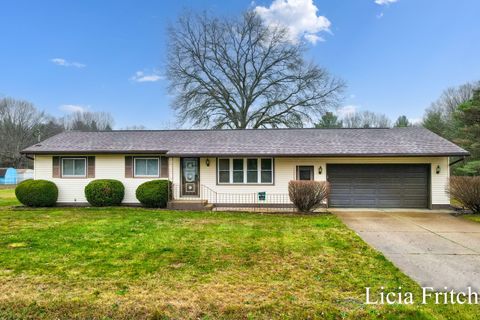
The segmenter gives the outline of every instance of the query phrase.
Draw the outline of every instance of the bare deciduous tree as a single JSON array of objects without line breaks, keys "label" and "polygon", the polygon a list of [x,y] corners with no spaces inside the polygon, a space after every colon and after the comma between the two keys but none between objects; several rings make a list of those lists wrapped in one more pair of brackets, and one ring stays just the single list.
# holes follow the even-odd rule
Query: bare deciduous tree
[{"label": "bare deciduous tree", "polygon": [[130,125],[132,126],[127,126],[121,129],[122,130],[132,131],[137,130],[146,130],[147,128],[143,125]]},{"label": "bare deciduous tree", "polygon": [[327,71],[312,63],[307,63],[303,57],[306,48],[303,43],[291,43],[286,28],[268,26],[252,11],[243,14],[238,20],[210,17],[206,14],[200,16],[184,15],[169,31],[168,68],[167,75],[170,82],[170,91],[175,97],[173,105],[180,121],[198,127],[233,128],[301,127],[322,115],[328,108],[337,104],[344,86],[343,82],[330,76]]},{"label": "bare deciduous tree", "polygon": [[110,130],[113,124],[113,119],[110,114],[101,112],[85,112],[72,114],[60,119],[55,118],[40,111],[32,104],[26,101],[9,98],[2,98],[0,101],[0,166],[26,167],[28,163],[27,158],[19,153],[25,148],[66,130],[81,130],[85,131]]},{"label": "bare deciduous tree", "polygon": [[471,99],[472,99],[474,90],[480,88],[480,81],[472,82],[466,83],[457,87],[452,87],[448,88],[442,92],[441,96],[434,102],[432,104],[430,108],[433,109],[440,109],[446,114],[450,115],[456,110],[457,106]]},{"label": "bare deciduous tree", "polygon": [[447,139],[452,140],[456,134],[457,130],[457,124],[454,118],[455,111],[459,105],[468,101],[473,98],[473,92],[480,87],[480,81],[466,83],[457,87],[451,87],[443,91],[440,97],[434,102],[431,105],[425,112],[423,119],[422,125],[426,128],[438,134]]},{"label": "bare deciduous tree", "polygon": [[95,131],[112,130],[113,125],[114,121],[112,116],[108,113],[104,112],[75,112],[67,116],[62,119],[66,130],[91,131]]},{"label": "bare deciduous tree", "polygon": [[20,155],[20,151],[26,147],[37,142],[41,135],[41,127],[45,119],[44,113],[39,111],[30,103],[26,101],[9,98],[0,99],[0,162],[4,165],[10,165],[16,167],[22,166],[25,162],[25,158]]},{"label": "bare deciduous tree", "polygon": [[377,114],[373,112],[369,111],[362,112],[356,112],[348,114],[342,118],[343,126],[347,128],[387,128],[391,126],[391,121],[386,115],[382,114]]}]

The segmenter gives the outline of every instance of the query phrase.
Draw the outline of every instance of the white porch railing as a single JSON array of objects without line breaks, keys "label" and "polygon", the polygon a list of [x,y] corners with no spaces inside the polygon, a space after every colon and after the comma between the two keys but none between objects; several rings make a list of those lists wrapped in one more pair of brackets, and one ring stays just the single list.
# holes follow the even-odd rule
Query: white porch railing
[{"label": "white porch railing", "polygon": [[172,184],[172,200],[205,200],[206,202],[220,206],[225,205],[231,206],[238,205],[258,206],[256,207],[274,205],[277,207],[283,207],[281,206],[289,207],[293,206],[288,194],[277,194],[265,192],[229,193],[219,193],[204,185],[200,185],[199,190],[199,196],[188,196],[182,195],[181,184]]}]

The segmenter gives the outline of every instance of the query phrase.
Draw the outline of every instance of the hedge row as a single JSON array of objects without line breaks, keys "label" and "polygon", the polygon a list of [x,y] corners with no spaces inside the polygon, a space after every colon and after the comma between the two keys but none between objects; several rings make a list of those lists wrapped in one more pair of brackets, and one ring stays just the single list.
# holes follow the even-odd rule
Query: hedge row
[{"label": "hedge row", "polygon": [[[15,192],[17,198],[22,204],[32,207],[50,207],[56,204],[58,197],[58,188],[53,182],[45,180],[25,180],[16,187]],[[120,181],[111,179],[100,179],[91,181],[84,190],[87,201],[93,206],[99,207],[106,206],[116,206],[121,204],[123,200],[125,192],[124,186]],[[144,207],[160,208],[165,208],[169,199],[171,184],[169,180],[153,180],[144,183],[139,186],[136,191],[136,197]]]}]

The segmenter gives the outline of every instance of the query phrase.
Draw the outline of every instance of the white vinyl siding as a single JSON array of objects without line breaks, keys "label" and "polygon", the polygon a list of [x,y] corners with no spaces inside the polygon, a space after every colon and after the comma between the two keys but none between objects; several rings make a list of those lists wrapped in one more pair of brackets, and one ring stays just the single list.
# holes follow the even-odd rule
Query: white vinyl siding
[{"label": "white vinyl siding", "polygon": [[[137,187],[141,184],[148,181],[159,179],[167,179],[158,177],[150,178],[125,178],[125,155],[121,154],[112,154],[110,155],[100,154],[95,156],[95,178],[70,179],[58,178],[52,178],[52,156],[46,155],[36,155],[34,165],[34,178],[49,180],[55,183],[59,190],[58,203],[87,203],[84,193],[84,189],[87,184],[93,180],[98,179],[115,179],[121,181],[125,187],[125,195],[122,203],[139,203],[135,194]],[[143,156],[141,154],[133,156]],[[79,158],[84,155],[78,155]]]},{"label": "white vinyl siding", "polygon": [[[252,184],[248,183],[238,184],[223,184],[217,182],[217,163],[214,157],[209,158],[209,165],[207,165],[207,158],[203,157],[200,161],[200,184],[205,186],[217,193],[232,193],[239,194],[265,192],[269,194],[288,194],[288,181],[296,179],[296,168],[300,165],[314,165],[314,181],[324,181],[327,177],[326,163],[369,163],[373,164],[386,163],[425,163],[431,165],[431,196],[432,204],[449,204],[449,197],[446,191],[449,175],[448,157],[389,157],[323,158],[319,157],[299,158],[276,158],[272,161],[273,177],[272,184]],[[144,182],[160,178],[125,178],[125,155],[120,154],[103,155],[95,155],[95,179],[117,179],[125,185],[125,194],[124,203],[138,203],[135,194],[137,187]],[[87,202],[84,196],[84,187],[94,179],[89,178],[79,179],[72,179],[52,178],[52,156],[44,155],[35,155],[35,163],[34,178],[53,181],[58,187],[59,191],[58,203]],[[169,164],[168,175],[174,184],[180,185],[180,158],[169,158]],[[441,169],[439,174],[435,173],[438,165]],[[245,163],[246,173],[248,172],[248,167]],[[322,171],[318,173],[321,165]],[[85,155],[77,155],[81,157]]]}]

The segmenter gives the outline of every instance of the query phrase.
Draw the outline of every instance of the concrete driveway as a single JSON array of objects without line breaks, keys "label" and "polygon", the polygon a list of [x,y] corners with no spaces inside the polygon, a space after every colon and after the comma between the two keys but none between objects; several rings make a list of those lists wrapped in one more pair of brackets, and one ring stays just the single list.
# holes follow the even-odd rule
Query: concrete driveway
[{"label": "concrete driveway", "polygon": [[381,252],[401,270],[424,287],[432,287],[438,290],[442,290],[446,287],[460,291],[465,291],[469,286],[478,292],[480,288],[480,224],[450,215],[446,212],[435,212],[424,210],[410,210],[406,211],[396,210],[338,210],[331,210],[350,228],[356,232],[363,240]]}]

